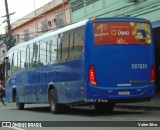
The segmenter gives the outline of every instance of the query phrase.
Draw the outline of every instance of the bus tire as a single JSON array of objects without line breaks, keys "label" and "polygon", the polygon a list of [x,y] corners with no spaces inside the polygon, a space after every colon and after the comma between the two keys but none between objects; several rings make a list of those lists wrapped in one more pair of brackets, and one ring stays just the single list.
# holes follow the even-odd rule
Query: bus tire
[{"label": "bus tire", "polygon": [[58,99],[57,95],[55,91],[55,89],[51,89],[49,92],[49,97],[48,95],[49,101],[50,109],[53,114],[58,114],[63,113],[68,109],[66,108],[70,108],[68,107],[64,104],[60,104],[56,101],[59,101],[56,99]]},{"label": "bus tire", "polygon": [[94,104],[96,112],[97,110],[97,112],[108,113],[106,114],[112,113],[113,109],[114,109],[115,103],[96,103],[98,104]]},{"label": "bus tire", "polygon": [[15,99],[16,103],[16,108],[19,110],[23,110],[24,108],[24,103],[20,103],[19,100],[17,92],[16,95]]}]

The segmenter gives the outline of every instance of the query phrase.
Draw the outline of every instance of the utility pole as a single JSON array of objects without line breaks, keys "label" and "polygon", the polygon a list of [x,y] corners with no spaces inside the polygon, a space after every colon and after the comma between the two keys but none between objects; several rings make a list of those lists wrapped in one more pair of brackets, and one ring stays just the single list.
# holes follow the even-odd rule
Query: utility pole
[{"label": "utility pole", "polygon": [[8,4],[7,0],[4,0],[5,2],[6,15],[2,17],[6,17],[8,19],[6,20],[8,25],[7,29],[8,31],[5,35],[5,36],[4,40],[3,40],[6,45],[7,50],[8,50],[12,47],[14,46],[15,41],[15,37],[13,37],[11,28],[10,19],[10,15],[14,14],[15,13],[9,14],[8,5]]},{"label": "utility pole", "polygon": [[8,33],[11,34],[11,29],[10,20],[10,16],[8,8],[8,4],[7,0],[5,0],[5,4],[6,14],[8,27]]}]

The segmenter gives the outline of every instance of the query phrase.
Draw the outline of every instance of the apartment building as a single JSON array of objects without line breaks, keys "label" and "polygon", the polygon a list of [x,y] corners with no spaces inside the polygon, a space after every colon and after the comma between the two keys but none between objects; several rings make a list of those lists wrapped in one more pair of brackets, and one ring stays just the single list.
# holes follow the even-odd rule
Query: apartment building
[{"label": "apartment building", "polygon": [[52,1],[34,11],[29,14],[18,20],[12,24],[12,33],[16,38],[16,44],[18,44],[22,42],[27,41],[44,33],[48,31],[65,25],[70,24],[70,14],[68,0],[52,0]]}]

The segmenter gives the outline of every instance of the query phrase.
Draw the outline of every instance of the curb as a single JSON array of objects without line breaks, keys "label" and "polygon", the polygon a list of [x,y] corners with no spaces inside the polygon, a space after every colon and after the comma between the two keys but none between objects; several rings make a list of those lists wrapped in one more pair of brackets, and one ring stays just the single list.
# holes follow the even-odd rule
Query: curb
[{"label": "curb", "polygon": [[159,111],[160,110],[160,106],[146,106],[132,105],[117,105],[114,107],[121,108],[126,108],[135,110],[136,108],[136,110],[139,109],[151,110],[155,110]]}]

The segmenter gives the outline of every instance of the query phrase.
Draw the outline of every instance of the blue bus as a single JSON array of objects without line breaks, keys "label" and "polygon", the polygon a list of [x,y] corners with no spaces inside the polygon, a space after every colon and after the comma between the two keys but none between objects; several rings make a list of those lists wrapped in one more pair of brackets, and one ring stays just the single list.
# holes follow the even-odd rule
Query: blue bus
[{"label": "blue bus", "polygon": [[94,105],[96,110],[110,112],[113,110],[116,103],[149,101],[154,96],[155,86],[154,50],[153,35],[151,24],[148,20],[139,18],[129,18],[118,17],[114,18],[95,18],[84,20],[80,22],[72,24],[56,30],[47,32],[41,36],[15,46],[8,51],[4,60],[5,66],[5,80],[6,100],[9,102],[16,102],[17,109],[24,109],[24,104],[45,103],[49,104],[52,113],[59,113],[64,111],[71,106],[78,105]]}]

